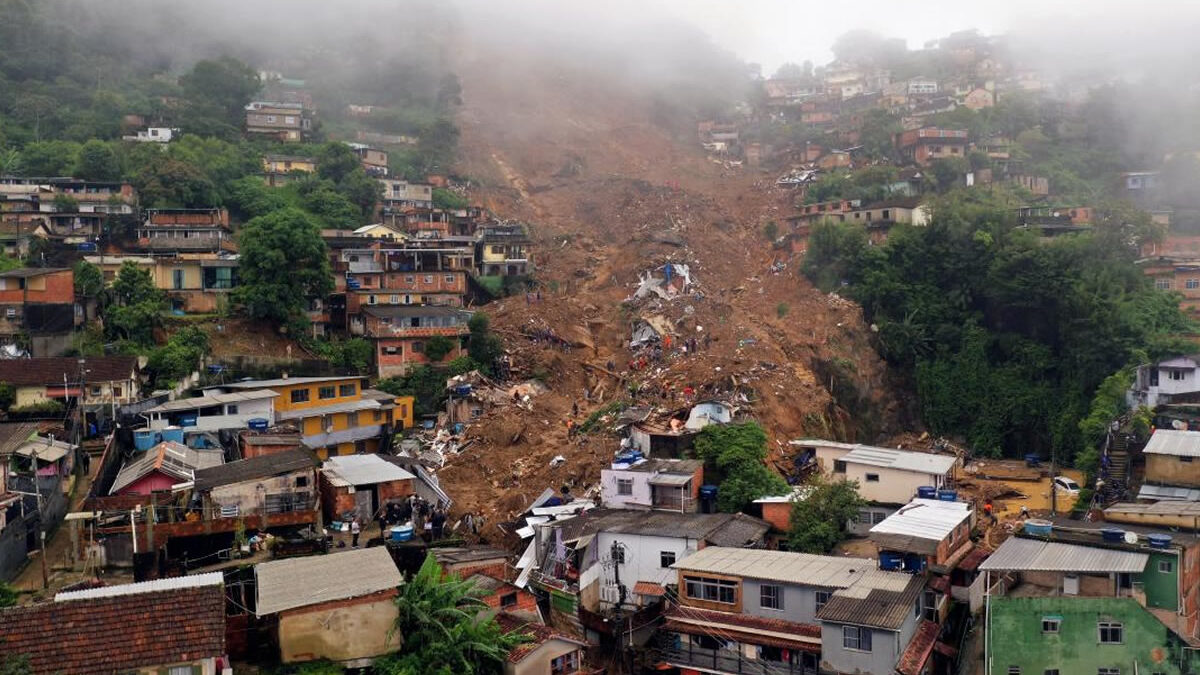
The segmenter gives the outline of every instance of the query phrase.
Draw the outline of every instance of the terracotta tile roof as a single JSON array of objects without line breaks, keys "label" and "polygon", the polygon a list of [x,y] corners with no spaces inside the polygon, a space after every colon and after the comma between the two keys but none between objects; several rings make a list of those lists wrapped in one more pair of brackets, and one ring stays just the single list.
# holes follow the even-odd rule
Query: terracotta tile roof
[{"label": "terracotta tile roof", "polygon": [[979,565],[991,555],[992,550],[981,546],[976,545],[957,565],[957,569],[968,571],[974,571],[978,569]]},{"label": "terracotta tile roof", "polygon": [[[0,382],[5,382],[14,386],[62,386],[65,374],[71,385],[78,385],[80,374],[80,366],[76,357],[41,358],[0,360]],[[83,367],[87,372],[85,378],[87,382],[123,381],[128,379],[137,367],[137,357],[115,356],[111,357],[87,357]]]},{"label": "terracotta tile roof", "polygon": [[936,639],[940,631],[939,625],[931,621],[922,620],[914,634],[908,646],[897,663],[896,670],[902,675],[919,675],[933,650]]},{"label": "terracotta tile roof", "polygon": [[0,632],[0,655],[28,655],[34,674],[106,675],[116,672],[128,672],[222,656],[225,652],[225,605],[223,585],[213,584],[199,587],[132,593],[109,597],[49,602],[0,611],[0,621],[6,628]]},{"label": "terracotta tile roof", "polygon": [[658,597],[666,594],[665,588],[660,584],[642,581],[637,581],[633,589],[634,594]]},{"label": "terracotta tile roof", "polygon": [[801,649],[819,653],[821,649],[821,626],[747,615],[697,609],[692,607],[677,606],[665,615],[664,630],[696,635],[711,635],[716,625],[721,634],[743,643],[791,649]]},{"label": "terracotta tile roof", "polygon": [[519,632],[532,636],[532,640],[513,648],[509,653],[507,659],[509,663],[519,663],[540,646],[553,639],[560,639],[586,647],[586,643],[577,639],[556,631],[548,626],[532,622],[508,613],[503,612],[496,615],[495,619],[505,633]]}]

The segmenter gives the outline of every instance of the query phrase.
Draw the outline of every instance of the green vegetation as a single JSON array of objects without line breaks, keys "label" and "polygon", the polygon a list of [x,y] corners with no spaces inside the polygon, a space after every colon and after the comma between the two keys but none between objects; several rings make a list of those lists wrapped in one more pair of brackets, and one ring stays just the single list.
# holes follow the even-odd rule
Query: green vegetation
[{"label": "green vegetation", "polygon": [[1013,228],[1011,212],[987,193],[959,190],[936,202],[928,227],[895,227],[884,246],[869,246],[861,229],[848,224],[827,224],[814,227],[804,272],[823,289],[845,285],[878,330],[877,346],[882,356],[916,386],[925,423],[935,433],[963,436],[978,453],[995,456],[1054,452],[1060,461],[1069,462],[1094,440],[1094,431],[1081,431],[1080,422],[1088,413],[1092,398],[1107,376],[1143,357],[1156,358],[1185,347],[1174,336],[1193,328],[1178,308],[1177,296],[1158,291],[1133,263],[1140,244],[1159,235],[1146,217],[1116,203],[1100,208],[1094,233],[1040,242],[1033,234]]},{"label": "green vegetation", "polygon": [[396,396],[410,395],[415,398],[414,415],[432,415],[439,411],[447,398],[446,382],[448,378],[475,370],[481,370],[479,364],[469,357],[459,357],[442,366],[418,365],[410,369],[406,375],[382,379],[376,384],[376,388]]},{"label": "green vegetation", "polygon": [[424,347],[424,352],[427,359],[434,363],[438,363],[455,349],[457,341],[444,336],[434,336],[426,341]]},{"label": "green vegetation", "polygon": [[374,355],[374,347],[371,342],[363,338],[352,338],[344,340],[321,340],[301,339],[305,346],[338,369],[344,372],[359,374],[366,374]]},{"label": "green vegetation", "polygon": [[743,424],[713,425],[706,426],[696,437],[693,450],[696,456],[706,462],[706,480],[719,484],[718,507],[723,512],[736,512],[744,510],[754,500],[765,496],[785,494],[789,488],[786,482],[765,465],[767,438],[766,433],[757,422]]},{"label": "green vegetation", "polygon": [[154,345],[154,331],[161,326],[167,302],[165,293],[155,287],[150,271],[131,261],[126,261],[119,269],[108,294],[108,302],[103,310],[105,328],[108,339],[129,341],[140,347],[150,347]]},{"label": "green vegetation", "polygon": [[450,210],[462,209],[467,207],[471,204],[466,197],[446,188],[434,188],[432,192],[433,207]]},{"label": "green vegetation", "polygon": [[490,331],[490,320],[486,313],[476,311],[469,322],[470,335],[469,354],[470,358],[479,365],[480,370],[488,374],[493,373],[496,360],[504,353],[501,339]]},{"label": "green vegetation", "polygon": [[504,672],[505,659],[511,649],[531,638],[527,634],[505,633],[492,615],[484,613],[489,607],[480,599],[485,593],[471,582],[462,580],[455,575],[444,576],[434,557],[429,555],[419,571],[401,587],[395,602],[399,612],[392,635],[402,643],[399,652],[382,657],[372,667],[382,675],[419,675],[498,674]]},{"label": "green vegetation", "polygon": [[17,590],[9,584],[0,582],[0,608],[11,607],[16,605],[19,597],[19,594]]},{"label": "green vegetation", "polygon": [[154,350],[150,354],[146,367],[155,388],[161,388],[173,386],[175,382],[195,371],[201,360],[209,352],[209,339],[205,332],[194,326],[185,326],[170,337],[165,345]]},{"label": "green vegetation", "polygon": [[790,516],[790,529],[788,535],[788,550],[799,552],[818,554],[827,554],[847,536],[846,525],[867,504],[857,493],[858,485],[857,481],[820,481],[810,485],[810,490],[804,498],[794,502]]},{"label": "green vegetation", "polygon": [[270,320],[281,325],[302,319],[310,298],[323,297],[334,289],[327,247],[320,234],[320,225],[313,216],[291,206],[250,220],[239,233],[240,257],[240,283],[232,296],[251,318]]},{"label": "green vegetation", "polygon": [[28,656],[24,655],[0,655],[0,675],[34,675],[34,672],[30,664]]},{"label": "green vegetation", "polygon": [[12,407],[8,409],[9,415],[14,417],[43,418],[48,418],[61,417],[65,411],[65,407],[63,403],[55,400],[46,400],[39,402],[17,407]]}]

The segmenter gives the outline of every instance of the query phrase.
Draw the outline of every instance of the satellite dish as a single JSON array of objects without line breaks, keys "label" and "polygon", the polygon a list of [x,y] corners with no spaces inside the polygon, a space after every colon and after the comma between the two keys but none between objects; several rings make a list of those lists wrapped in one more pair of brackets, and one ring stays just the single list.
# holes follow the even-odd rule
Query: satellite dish
[{"label": "satellite dish", "polygon": [[1130,544],[1137,544],[1139,538],[1136,532],[1125,532],[1124,537],[1125,543]]}]

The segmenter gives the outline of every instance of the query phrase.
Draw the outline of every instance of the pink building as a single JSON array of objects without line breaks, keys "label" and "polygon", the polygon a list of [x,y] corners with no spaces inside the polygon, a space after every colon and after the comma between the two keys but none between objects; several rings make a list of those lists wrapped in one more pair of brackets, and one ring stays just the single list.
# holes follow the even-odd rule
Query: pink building
[{"label": "pink building", "polygon": [[169,490],[179,484],[192,481],[196,470],[218,466],[224,463],[223,450],[197,450],[172,441],[165,441],[142,453],[134,456],[118,471],[109,495],[148,495],[154,492]]}]

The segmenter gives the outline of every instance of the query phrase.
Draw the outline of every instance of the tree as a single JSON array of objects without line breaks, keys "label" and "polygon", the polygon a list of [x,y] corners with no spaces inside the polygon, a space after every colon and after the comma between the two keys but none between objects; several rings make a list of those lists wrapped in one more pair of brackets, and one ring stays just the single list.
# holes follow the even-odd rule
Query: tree
[{"label": "tree", "polygon": [[821,481],[811,485],[807,494],[793,503],[788,538],[788,550],[816,554],[828,554],[845,537],[847,524],[866,503],[857,493],[858,483],[854,481]]},{"label": "tree", "polygon": [[76,163],[76,158],[80,148],[77,144],[64,141],[54,140],[27,144],[20,152],[20,170],[22,175],[36,177],[51,177],[69,175]]},{"label": "tree", "polygon": [[82,260],[76,263],[73,270],[75,297],[85,300],[98,300],[105,287],[102,271],[97,266],[86,261]]},{"label": "tree", "polygon": [[28,655],[8,655],[0,655],[0,675],[34,675],[34,672],[30,664]]},{"label": "tree", "polygon": [[194,326],[187,326],[171,336],[167,344],[153,351],[148,360],[146,368],[151,375],[155,387],[162,387],[185,377],[196,369],[200,361],[209,352],[209,339],[205,332]]},{"label": "tree", "polygon": [[426,358],[431,362],[436,363],[441,362],[445,356],[452,352],[455,348],[456,342],[444,336],[434,336],[426,341],[424,348]]},{"label": "tree", "polygon": [[303,315],[311,298],[325,297],[334,289],[326,244],[320,234],[320,225],[312,216],[293,206],[251,219],[239,233],[240,255],[239,265],[240,285],[234,292],[234,299],[251,318],[270,320],[282,325]]},{"label": "tree", "polygon": [[117,155],[109,144],[95,138],[86,142],[80,149],[74,172],[75,177],[95,181],[113,181],[119,179],[121,175],[121,168]]},{"label": "tree", "polygon": [[466,197],[458,194],[451,190],[444,188],[434,188],[432,191],[432,200],[435,208],[450,210],[462,209],[467,207],[471,204]]},{"label": "tree", "polygon": [[[16,605],[19,597],[17,590],[7,583],[0,582],[0,608],[12,607]],[[3,405],[6,409],[9,405]]]},{"label": "tree", "polygon": [[375,206],[382,195],[382,185],[375,179],[366,174],[357,156],[345,143],[331,142],[322,146],[317,156],[318,166],[318,176],[323,179],[358,209],[358,218],[362,222],[373,215]]},{"label": "tree", "polygon": [[254,69],[234,58],[226,56],[216,60],[203,60],[196,63],[190,71],[179,78],[179,83],[186,98],[194,105],[211,107],[221,112],[229,122],[239,126],[244,116],[244,108],[261,87],[261,83]]},{"label": "tree", "polygon": [[428,555],[418,572],[401,587],[395,601],[398,611],[393,634],[401,640],[400,652],[377,659],[373,669],[383,675],[406,675],[499,674],[503,672],[506,657],[512,648],[531,639],[529,635],[517,631],[506,633],[491,614],[483,613],[489,608],[481,599],[485,592],[470,581],[461,580],[455,575],[444,576],[434,556]]},{"label": "tree", "polygon": [[197,208],[207,208],[220,205],[221,200],[216,186],[201,169],[189,163],[166,156],[160,156],[136,176],[134,182],[145,205],[156,207]]},{"label": "tree", "polygon": [[[15,400],[15,388],[6,382],[0,382],[0,410],[6,410],[14,404]],[[3,586],[0,584],[0,607],[4,607],[4,599]]]},{"label": "tree", "polygon": [[103,310],[105,329],[111,339],[126,339],[143,346],[154,345],[154,330],[162,324],[162,316],[166,309],[166,297],[164,292],[155,287],[150,272],[130,260],[122,264],[112,285],[112,304]]},{"label": "tree", "polygon": [[500,338],[490,332],[490,319],[484,312],[475,312],[469,322],[470,340],[468,351],[470,358],[479,365],[480,369],[487,373],[493,372],[495,362],[503,353],[503,347]]},{"label": "tree", "polygon": [[962,157],[948,157],[934,160],[929,168],[936,189],[940,192],[947,192],[956,185],[970,168],[966,159]]},{"label": "tree", "polygon": [[694,451],[713,471],[713,479],[719,483],[718,506],[724,512],[740,512],[756,499],[766,496],[785,494],[788,490],[788,484],[765,465],[767,436],[759,424],[751,422],[743,424],[709,425],[698,434],[694,442]]}]

